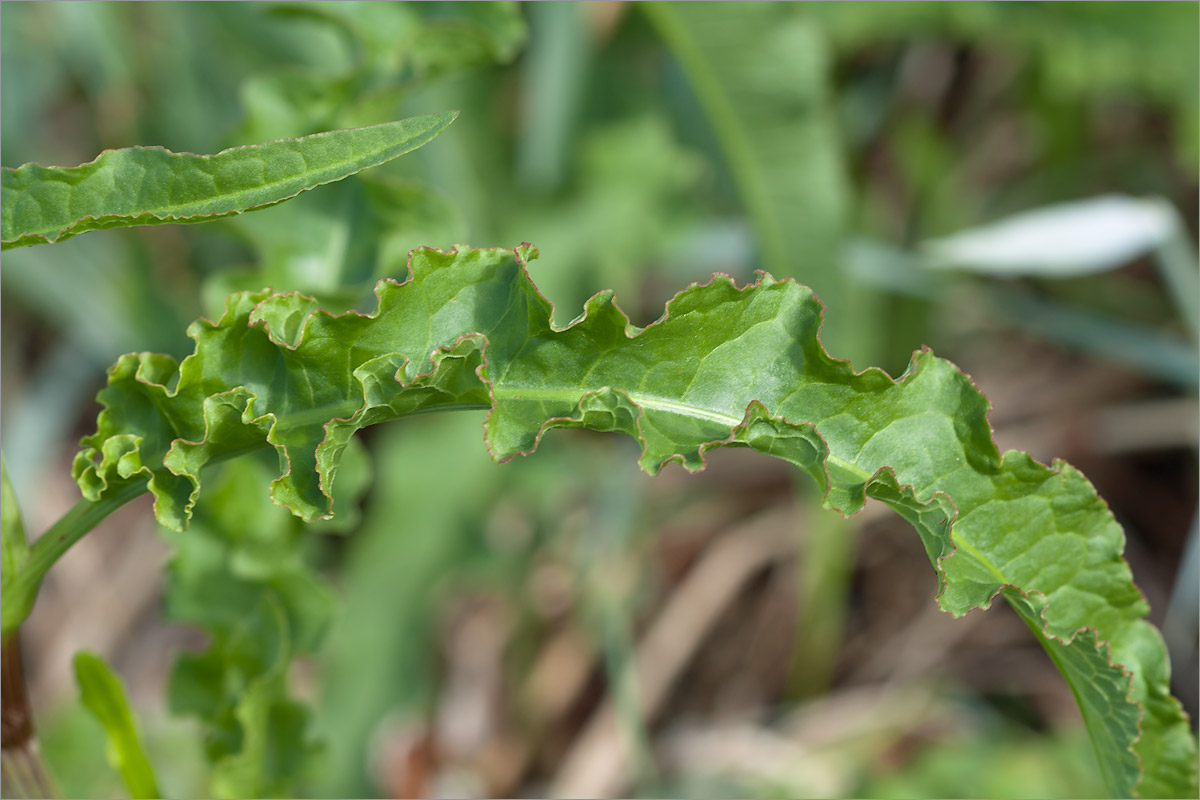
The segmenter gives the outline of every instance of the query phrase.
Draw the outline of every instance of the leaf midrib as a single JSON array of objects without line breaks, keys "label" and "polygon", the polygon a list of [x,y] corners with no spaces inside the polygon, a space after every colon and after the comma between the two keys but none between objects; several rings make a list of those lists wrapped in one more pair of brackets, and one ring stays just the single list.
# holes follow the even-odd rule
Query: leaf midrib
[{"label": "leaf midrib", "polygon": [[[349,158],[291,176],[261,183],[251,188],[215,195],[208,200],[179,204],[182,208],[208,203],[220,203],[299,181],[304,185],[292,195],[262,202],[272,204],[290,199],[303,192],[339,180],[336,177],[310,184],[305,181],[306,177],[315,174],[326,174],[332,171],[342,179],[355,173],[343,174],[341,170],[360,162],[361,158]],[[217,214],[232,214],[256,208],[237,201],[234,208],[209,212],[199,211],[191,213],[168,213],[173,206],[162,206],[137,212],[136,215],[168,216],[183,217],[194,216],[209,216]],[[373,151],[371,157],[356,172],[382,162],[371,163],[371,159],[380,157],[403,145]],[[98,219],[133,215],[112,214],[98,217]],[[403,151],[395,153],[392,157],[397,157],[406,153]],[[296,153],[304,159],[304,152]],[[222,154],[218,154],[210,157],[214,159]]]},{"label": "leaf midrib", "polygon": [[[110,219],[149,216],[159,219],[166,218],[183,219],[193,217],[235,214],[255,208],[237,200],[245,196],[270,190],[275,187],[300,181],[305,187],[290,195],[266,202],[281,202],[291,198],[302,192],[335,181],[331,179],[309,185],[304,181],[307,175],[339,170],[356,163],[357,159],[345,159],[315,170],[308,171],[286,178],[263,182],[251,188],[213,195],[208,200],[183,202],[177,204],[145,208],[125,213],[117,212],[89,215],[72,221],[67,228],[86,222],[88,217],[97,221]],[[208,211],[186,211],[189,207],[223,203],[234,207]],[[65,230],[62,226],[55,225],[49,231]],[[36,231],[32,234],[43,235],[47,231]],[[182,154],[170,153],[176,157]]]},{"label": "leaf midrib", "polygon": [[[695,419],[719,423],[732,429],[742,423],[743,419],[722,412],[652,395],[623,391],[625,395],[640,408],[675,414]],[[577,388],[515,388],[493,387],[493,396],[499,399],[525,399],[566,401],[577,404],[584,391]],[[1006,585],[1013,583],[972,545],[951,532],[956,545],[970,555],[999,581]],[[853,475],[864,483],[869,481],[873,474],[855,463],[828,452],[826,456],[827,466],[832,466]]]},{"label": "leaf midrib", "polygon": [[[695,419],[719,423],[731,430],[742,423],[744,419],[723,412],[684,403],[667,398],[621,390],[638,408],[676,414]],[[578,388],[515,388],[493,387],[493,396],[497,399],[519,400],[525,399],[566,401],[576,405],[586,391]],[[872,475],[854,463],[829,452],[826,457],[829,463],[856,476],[865,483]]]},{"label": "leaf midrib", "polygon": [[[264,182],[252,188],[216,195],[208,200],[142,209],[127,213],[100,213],[71,220],[64,225],[53,225],[46,229],[22,232],[13,242],[34,236],[46,236],[58,232],[66,232],[82,226],[87,220],[130,219],[149,216],[159,219],[188,219],[198,217],[228,216],[285,201],[305,191],[343,179],[362,170],[411,152],[431,140],[428,130],[421,134],[407,138],[404,143],[373,150],[368,162],[352,172],[345,174],[339,171],[360,161],[362,157],[344,159],[293,177]],[[235,200],[246,195],[269,190],[275,187],[303,180],[307,175],[331,172],[338,176],[310,184],[305,183],[302,188],[287,196],[249,206],[239,202],[232,203],[235,207],[223,210],[184,212],[171,209]],[[278,141],[237,147],[211,155],[199,155],[166,151],[170,157],[196,161],[202,164],[215,164],[227,159],[230,152],[236,150],[248,150],[278,144]],[[66,168],[42,167],[46,171],[74,171],[90,165]],[[111,152],[119,153],[135,150],[154,150],[159,148],[133,147]],[[104,168],[98,161],[91,162],[99,169]],[[427,137],[424,141],[414,144],[421,136]],[[5,168],[9,172],[16,172],[19,168]],[[293,140],[298,142],[310,137],[300,137]],[[324,134],[312,134],[318,136],[342,131],[331,131]],[[372,162],[371,158],[383,158]]]},{"label": "leaf midrib", "polygon": [[[742,423],[744,419],[722,412],[658,396],[621,390],[639,408],[722,424],[731,430]],[[502,387],[492,386],[492,395],[498,400],[549,400],[576,404],[587,391],[577,387],[539,387]],[[276,417],[276,425],[285,429],[325,422],[335,418],[349,419],[362,407],[360,403],[345,402],[313,408]],[[952,533],[955,544],[971,556],[1002,583],[1008,585],[1012,582],[970,543]],[[827,465],[852,474],[864,483],[869,481],[873,474],[854,463],[829,451],[826,457]],[[468,408],[488,408],[483,404],[452,404],[424,409],[404,415],[410,416],[420,413],[460,410]]]}]

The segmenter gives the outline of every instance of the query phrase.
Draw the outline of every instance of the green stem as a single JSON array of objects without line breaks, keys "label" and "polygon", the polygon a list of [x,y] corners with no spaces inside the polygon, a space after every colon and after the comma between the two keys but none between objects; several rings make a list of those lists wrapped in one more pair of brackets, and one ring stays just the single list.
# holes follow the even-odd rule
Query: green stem
[{"label": "green stem", "polygon": [[76,542],[116,509],[148,490],[145,482],[128,484],[95,502],[81,500],[46,531],[30,548],[26,562],[15,576],[6,576],[0,595],[0,636],[6,639],[29,615],[44,577],[57,560]]},{"label": "green stem", "polygon": [[[0,595],[2,635],[5,639],[29,616],[44,577],[55,563],[82,537],[115,510],[148,490],[145,482],[138,481],[117,487],[97,501],[81,500],[55,523],[25,552],[16,547],[15,527],[5,524],[5,567],[3,585]],[[486,404],[457,403],[419,410],[407,416],[423,413],[491,408]],[[267,443],[263,442],[225,452],[211,460],[208,466],[262,449]],[[25,543],[22,530],[19,543]]]},{"label": "green stem", "polygon": [[[0,662],[0,764],[0,785],[8,797],[53,797],[57,793],[39,754],[28,692],[25,684],[21,662],[19,637],[16,633],[20,622],[29,612],[25,609],[24,614],[9,628],[6,618]],[[8,478],[5,461],[0,457],[0,558],[5,589],[22,573],[31,556],[15,493]],[[3,601],[3,611],[18,610],[18,603],[10,601],[6,591]]]},{"label": "green stem", "polygon": [[856,520],[829,513],[821,505],[821,493],[810,481],[798,488],[803,501],[802,536],[798,562],[800,603],[787,690],[793,699],[803,700],[825,693],[831,685],[844,634],[855,555],[860,525]]}]

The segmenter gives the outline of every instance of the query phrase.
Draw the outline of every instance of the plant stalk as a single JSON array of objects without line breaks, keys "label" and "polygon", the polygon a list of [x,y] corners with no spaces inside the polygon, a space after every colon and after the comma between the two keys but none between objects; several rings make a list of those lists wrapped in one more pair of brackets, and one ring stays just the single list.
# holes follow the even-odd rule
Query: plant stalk
[{"label": "plant stalk", "polygon": [[132,483],[121,487],[98,501],[81,500],[55,523],[30,547],[27,559],[15,576],[6,576],[0,594],[0,634],[6,642],[29,615],[45,575],[63,554],[102,520],[118,508],[146,491],[145,483]]},{"label": "plant stalk", "polygon": [[26,798],[48,798],[57,796],[56,788],[42,761],[37,742],[29,698],[22,670],[18,636],[14,635],[4,639],[0,661],[0,707],[0,783],[5,797]]}]

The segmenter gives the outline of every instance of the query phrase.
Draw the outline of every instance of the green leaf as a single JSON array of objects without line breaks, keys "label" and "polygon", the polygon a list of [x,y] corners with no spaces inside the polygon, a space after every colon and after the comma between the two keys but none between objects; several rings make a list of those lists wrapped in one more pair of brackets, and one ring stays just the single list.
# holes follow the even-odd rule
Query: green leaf
[{"label": "green leaf", "polygon": [[228,798],[289,796],[288,785],[321,754],[321,749],[305,738],[309,714],[304,706],[285,697],[286,682],[283,675],[272,675],[255,681],[240,698],[235,712],[237,720],[245,732],[241,750],[219,761],[214,770],[212,782],[215,797]]},{"label": "green leaf", "polygon": [[0,236],[4,249],[58,241],[90,230],[137,225],[204,221],[273,205],[317,186],[343,178],[416,149],[433,139],[454,120],[458,112],[446,112],[361,128],[326,132],[298,138],[232,148],[210,156],[171,152],[163,148],[139,147],[107,151],[91,162],[74,168],[46,167],[29,163],[15,169],[4,168]]},{"label": "green leaf", "polygon": [[509,63],[514,60],[527,39],[527,30],[521,4],[509,1],[502,2],[477,3],[469,2],[426,4],[414,4],[408,7],[416,13],[419,22],[406,41],[414,67],[426,74],[436,74],[492,62]]},{"label": "green leaf", "polygon": [[434,4],[374,3],[357,4],[296,2],[274,5],[268,13],[283,18],[305,19],[330,25],[346,38],[360,69],[367,68],[378,74],[405,77],[406,68],[424,74],[462,70],[491,62],[508,63],[514,59],[527,38],[527,30],[520,4],[507,0],[487,3],[447,2]]},{"label": "green leaf", "polygon": [[268,590],[246,600],[236,621],[215,625],[215,644],[203,654],[181,654],[171,675],[168,694],[171,711],[196,715],[207,724],[206,751],[213,764],[212,791],[216,797],[272,797],[292,794],[292,785],[322,749],[307,738],[308,710],[287,697],[287,674],[293,651],[287,612],[279,597]]},{"label": "green leaf", "polygon": [[705,451],[720,446],[748,447],[787,460],[809,474],[821,487],[826,507],[853,515],[869,496],[888,504],[917,529],[939,578],[938,605],[958,617],[1003,593],[1025,619],[1074,689],[1114,794],[1196,795],[1196,746],[1178,702],[1169,695],[1169,666],[1159,633],[1144,620],[1149,610],[1122,556],[1124,534],[1087,479],[1063,461],[1046,466],[1017,451],[998,453],[986,418],[988,403],[958,368],[922,349],[899,379],[829,357],[818,338],[823,308],[809,288],[762,273],[756,283],[739,289],[727,275],[679,292],[656,323],[638,330],[604,291],[587,300],[583,314],[561,331],[551,325],[552,308],[528,278],[524,263],[537,253],[528,245],[506,250],[413,251],[407,283],[379,282],[374,313],[332,316],[300,294],[239,293],[230,297],[221,320],[191,325],[196,352],[179,364],[164,355],[127,354],[111,368],[96,433],[85,438],[74,471],[85,496],[92,500],[135,486],[151,490],[159,520],[176,529],[186,526],[205,465],[268,444],[278,455],[281,475],[270,485],[273,500],[306,520],[327,517],[340,454],[357,430],[385,420],[438,410],[490,407],[484,442],[498,461],[532,452],[547,429],[571,426],[628,433],[641,443],[641,467],[653,474],[672,461],[693,472],[703,468]]},{"label": "green leaf", "polygon": [[118,678],[99,657],[87,652],[79,652],[74,659],[74,668],[83,703],[103,726],[108,738],[110,763],[119,771],[131,796],[135,798],[158,798],[160,794],[153,771],[142,746],[135,717],[129,706],[125,692]]},{"label": "green leaf", "polygon": [[[205,652],[181,654],[171,671],[169,698],[173,711],[199,716],[205,733],[209,758],[217,768],[212,791],[223,796],[295,796],[306,754],[318,749],[303,737],[304,725],[292,730],[280,722],[307,720],[307,710],[288,696],[287,671],[297,655],[317,652],[331,623],[336,605],[334,591],[309,563],[306,553],[314,543],[309,526],[273,504],[262,490],[276,468],[267,452],[226,463],[209,481],[209,489],[197,508],[196,518],[187,534],[167,533],[176,548],[168,567],[166,607],[171,620],[199,625],[211,642]],[[341,524],[355,525],[354,507],[371,478],[366,450],[355,441],[343,454],[335,494]]]}]

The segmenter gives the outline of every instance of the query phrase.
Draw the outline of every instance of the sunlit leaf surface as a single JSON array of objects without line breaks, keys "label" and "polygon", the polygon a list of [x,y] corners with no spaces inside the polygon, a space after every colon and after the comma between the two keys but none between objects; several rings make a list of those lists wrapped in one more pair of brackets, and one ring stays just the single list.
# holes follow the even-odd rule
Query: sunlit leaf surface
[{"label": "sunlit leaf surface", "polygon": [[851,514],[870,497],[889,504],[915,527],[940,578],[939,605],[957,617],[1003,593],[1033,630],[1074,690],[1112,791],[1160,796],[1196,794],[1196,750],[1178,702],[1168,694],[1169,670],[1159,633],[1143,619],[1149,610],[1123,558],[1124,533],[1084,475],[1062,461],[1046,467],[1020,451],[998,454],[986,416],[989,404],[960,370],[926,350],[918,351],[900,379],[831,358],[818,340],[823,308],[809,288],[765,274],[743,289],[722,275],[676,294],[658,322],[635,329],[607,291],[593,296],[575,321],[560,331],[551,326],[552,308],[528,278],[524,263],[537,252],[527,245],[510,250],[413,251],[408,282],[380,281],[374,313],[331,316],[304,295],[243,292],[232,295],[219,322],[197,321],[189,329],[196,351],[182,362],[149,353],[124,355],[110,370],[96,433],[85,438],[74,471],[84,495],[94,500],[132,481],[150,488],[159,521],[178,530],[187,525],[206,464],[270,444],[278,454],[281,475],[270,485],[273,500],[307,521],[331,515],[329,494],[342,452],[357,429],[406,415],[464,408],[491,408],[484,430],[487,448],[498,461],[530,453],[550,427],[579,427],[630,434],[641,443],[641,467],[653,474],[672,461],[699,471],[707,449],[723,446],[749,447],[794,463],[822,486],[825,506]]}]

